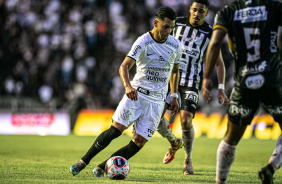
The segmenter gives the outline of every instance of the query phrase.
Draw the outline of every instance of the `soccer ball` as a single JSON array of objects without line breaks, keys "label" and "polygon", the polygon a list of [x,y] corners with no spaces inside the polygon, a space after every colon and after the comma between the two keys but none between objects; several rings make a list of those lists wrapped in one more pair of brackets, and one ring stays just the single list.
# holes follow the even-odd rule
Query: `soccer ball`
[{"label": "soccer ball", "polygon": [[129,163],[124,157],[120,156],[113,156],[115,157],[111,157],[106,163],[105,170],[106,175],[111,179],[116,180],[121,180],[125,179],[128,175],[130,171],[130,167]]}]

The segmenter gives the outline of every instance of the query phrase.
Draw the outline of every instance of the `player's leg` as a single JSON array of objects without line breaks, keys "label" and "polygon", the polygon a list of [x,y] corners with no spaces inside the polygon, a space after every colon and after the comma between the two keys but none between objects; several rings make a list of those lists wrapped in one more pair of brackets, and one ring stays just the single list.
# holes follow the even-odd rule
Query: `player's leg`
[{"label": "player's leg", "polygon": [[111,127],[100,134],[96,139],[90,148],[84,156],[77,162],[70,167],[70,172],[74,175],[76,175],[88,165],[92,158],[109,145],[112,140],[120,136],[122,133],[126,128],[125,126],[114,121]]},{"label": "player's leg", "polygon": [[216,183],[219,184],[224,184],[228,181],[227,180],[231,166],[235,158],[237,145],[243,135],[245,131],[247,126],[241,126],[234,124],[229,120],[228,121],[227,126],[227,130],[226,134],[224,138],[220,143],[217,150],[217,156],[216,177]]},{"label": "player's leg", "polygon": [[194,115],[190,112],[185,110],[181,110],[180,113],[181,124],[182,130],[182,138],[184,146],[185,154],[184,166],[184,170],[183,171],[184,175],[193,175],[194,173],[192,165],[192,153],[194,141],[194,129],[192,124],[192,120]]},{"label": "player's leg", "polygon": [[120,136],[125,129],[131,125],[134,120],[135,116],[130,116],[131,114],[135,115],[137,110],[136,110],[139,105],[139,101],[133,101],[129,99],[126,95],[124,95],[115,112],[112,119],[113,119],[113,123],[111,127],[107,130],[101,133],[96,139],[93,144],[88,151],[77,163],[73,164],[70,168],[70,172],[74,175],[76,175],[88,165],[91,159],[101,151],[109,145],[112,140]]},{"label": "player's leg", "polygon": [[185,154],[184,167],[183,171],[184,175],[193,175],[194,173],[192,165],[192,155],[194,140],[194,129],[192,123],[192,119],[194,118],[196,110],[196,107],[198,103],[199,97],[199,93],[198,89],[192,88],[183,87],[179,86],[179,90],[181,98],[180,118],[182,131],[182,138],[184,146]]},{"label": "player's leg", "polygon": [[[129,159],[133,156],[144,146],[147,141],[145,138],[139,135],[138,135],[134,130],[132,139],[128,144],[117,151],[110,156],[110,158],[114,156],[121,156],[128,160]],[[106,163],[109,158],[104,161],[105,162],[100,163],[97,167],[94,168],[92,172],[95,177],[103,177]]]},{"label": "player's leg", "polygon": [[281,134],[277,141],[275,149],[272,154],[269,160],[269,164],[262,168],[261,168],[259,172],[258,173],[259,178],[262,182],[264,184],[273,184],[273,176],[275,171],[281,167],[282,163],[282,136]]},{"label": "player's leg", "polygon": [[[132,123],[134,119],[134,128],[132,140],[128,144],[111,155],[111,157],[114,156],[122,156],[128,160],[129,159],[133,156],[144,146],[146,142],[150,140],[156,130],[157,130],[158,124],[161,118],[165,105],[165,103],[161,101],[159,102],[153,102],[146,100],[141,97],[139,97],[138,102],[138,108],[136,107],[133,109],[139,109],[135,112],[131,111],[131,121]],[[95,169],[94,167],[93,174],[97,177],[101,177],[101,171],[104,172],[103,170],[105,166],[107,159],[96,167]],[[96,170],[100,170],[99,176],[96,175]],[[115,119],[115,116],[112,118]]]},{"label": "player's leg", "polygon": [[[263,184],[266,183],[273,183],[273,176],[276,170],[280,168],[282,164],[282,136],[281,134],[276,143],[276,146],[269,160],[268,165],[267,165],[259,170],[258,174],[259,178],[262,182]],[[275,121],[279,123],[280,127],[281,130],[282,128],[282,111],[281,113],[282,105],[282,87],[277,88],[268,90],[265,91],[263,97],[263,102],[270,113],[273,117]]]},{"label": "player's leg", "polygon": [[228,110],[228,117],[227,130],[224,138],[219,145],[217,151],[217,155],[216,178],[216,184],[223,184],[227,182],[228,177],[231,166],[235,158],[237,145],[242,137],[247,127],[251,123],[254,116],[259,106],[259,99],[258,92],[254,90],[247,90],[241,88],[235,84],[230,98],[230,104]]},{"label": "player's leg", "polygon": [[169,123],[164,116],[165,113],[168,108],[168,104],[166,102],[165,107],[165,108],[163,112],[162,118],[158,126],[158,130],[157,130],[161,136],[165,138],[169,141],[170,145],[170,146],[167,152],[164,157],[163,162],[164,163],[166,164],[171,162],[174,159],[176,151],[183,146],[182,140],[177,138],[173,133],[169,125],[170,125]]}]

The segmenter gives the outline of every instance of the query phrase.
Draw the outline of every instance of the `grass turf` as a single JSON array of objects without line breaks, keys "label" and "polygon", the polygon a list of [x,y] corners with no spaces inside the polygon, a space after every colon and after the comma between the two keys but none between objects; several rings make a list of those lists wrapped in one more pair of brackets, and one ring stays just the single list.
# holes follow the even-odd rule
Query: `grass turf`
[{"label": "grass turf", "polygon": [[[34,183],[67,183],[65,184],[74,183],[129,183],[193,183],[198,184],[211,183],[215,183],[216,154],[217,146],[221,140],[217,139],[208,139],[205,137],[195,139],[194,145],[193,158],[194,176],[184,176],[182,172],[184,156],[184,150],[180,149],[176,154],[175,160],[168,164],[163,164],[162,160],[168,148],[169,144],[165,139],[157,137],[153,137],[140,152],[129,160],[130,166],[130,174],[124,181],[114,181],[107,178],[95,178],[92,174],[92,169],[102,161],[109,157],[115,151],[129,142],[131,138],[127,135],[123,135],[114,141],[104,150],[94,158],[86,169],[76,176],[72,176],[69,172],[69,167],[81,157],[82,157],[94,141],[95,137],[84,137],[72,135],[63,137],[59,136],[33,136],[11,135],[0,135],[0,183],[4,184],[25,183],[31,184]],[[245,140],[241,140],[237,149],[237,154],[229,175],[228,183],[239,183],[243,184],[252,183],[259,183],[257,172],[261,167],[266,165],[271,154],[274,149],[276,142],[275,140],[259,140],[255,138]],[[274,183],[282,183],[282,171],[278,170],[275,174]]]}]

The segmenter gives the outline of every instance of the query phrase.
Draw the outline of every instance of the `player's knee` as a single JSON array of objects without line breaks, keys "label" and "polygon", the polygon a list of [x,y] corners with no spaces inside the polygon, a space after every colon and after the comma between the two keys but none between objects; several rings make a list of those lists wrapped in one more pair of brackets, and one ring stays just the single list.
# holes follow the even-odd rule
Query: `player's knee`
[{"label": "player's knee", "polygon": [[123,125],[117,122],[113,121],[113,126],[117,128],[122,134],[123,132],[127,127],[126,127]]},{"label": "player's knee", "polygon": [[132,140],[138,147],[142,148],[145,144],[147,141],[146,139],[141,136],[135,136]]},{"label": "player's knee", "polygon": [[181,118],[181,125],[182,129],[186,130],[191,128],[192,127],[192,123],[193,115],[194,114],[190,113],[184,118]]}]

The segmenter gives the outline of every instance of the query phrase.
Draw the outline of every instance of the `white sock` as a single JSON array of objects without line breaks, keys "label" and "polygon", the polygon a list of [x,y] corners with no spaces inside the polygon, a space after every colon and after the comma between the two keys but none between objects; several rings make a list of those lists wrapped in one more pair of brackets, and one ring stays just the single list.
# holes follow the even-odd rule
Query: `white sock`
[{"label": "white sock", "polygon": [[269,164],[271,164],[274,170],[275,171],[281,167],[282,163],[282,136],[281,134],[277,141],[275,150],[274,151],[272,154],[272,155],[269,160]]},{"label": "white sock", "polygon": [[194,140],[194,129],[192,124],[192,127],[190,129],[186,130],[182,130],[182,137],[184,146],[185,154],[185,158],[189,161],[191,161],[192,157],[192,153]]},{"label": "white sock", "polygon": [[176,143],[177,139],[173,133],[169,125],[169,122],[164,118],[162,118],[159,124],[157,132],[158,131],[162,136],[162,137],[166,138],[172,145]]},{"label": "white sock", "polygon": [[236,152],[236,147],[238,146],[232,146],[228,144],[223,140],[222,140],[218,147],[217,152],[217,158],[216,177],[216,182],[219,184],[225,184],[227,181],[228,176],[230,168],[235,158]]}]

